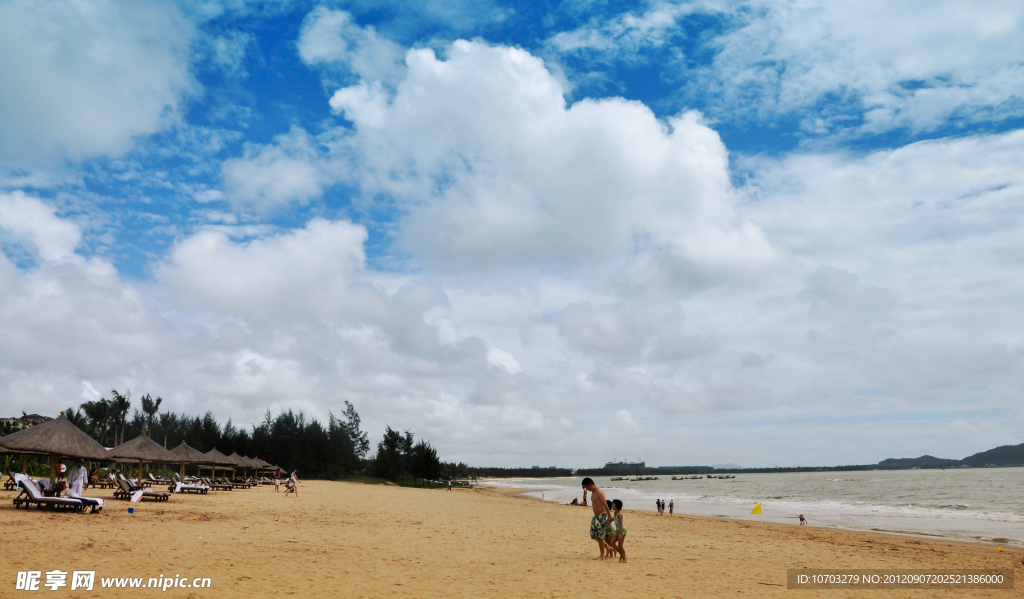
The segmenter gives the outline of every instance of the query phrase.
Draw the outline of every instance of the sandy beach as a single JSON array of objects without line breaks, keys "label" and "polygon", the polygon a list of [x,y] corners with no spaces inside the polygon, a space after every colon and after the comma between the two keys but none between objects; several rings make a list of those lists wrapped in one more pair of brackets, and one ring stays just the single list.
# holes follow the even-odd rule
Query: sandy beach
[{"label": "sandy beach", "polygon": [[[779,597],[798,594],[802,597],[928,597],[940,594],[973,597],[1018,597],[1022,595],[1021,549],[978,544],[773,524],[761,528],[755,523],[626,511],[628,564],[592,561],[598,548],[587,536],[590,508],[563,506],[518,496],[515,490],[490,488],[458,489],[454,492],[339,482],[305,481],[297,498],[274,492],[273,487],[173,497],[166,503],[109,501],[102,515],[83,515],[12,509],[13,492],[0,492],[2,596],[21,596],[13,590],[18,570],[96,570],[97,581],[92,592],[60,590],[62,596],[138,597],[161,593],[160,589],[99,589],[101,577],[210,577],[211,589],[167,589],[166,594],[181,597],[257,597],[279,595],[309,597],[578,597],[584,594],[611,597]],[[1014,568],[1015,590],[787,590],[786,571],[790,568]],[[89,493],[109,498],[110,490]],[[130,504],[138,509],[134,516],[126,512]]]}]

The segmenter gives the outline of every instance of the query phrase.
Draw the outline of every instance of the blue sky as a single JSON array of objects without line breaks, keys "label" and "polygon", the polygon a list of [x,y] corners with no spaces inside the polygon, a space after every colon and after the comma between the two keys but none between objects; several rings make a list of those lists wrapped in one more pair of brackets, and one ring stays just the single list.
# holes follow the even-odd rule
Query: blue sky
[{"label": "blue sky", "polygon": [[587,465],[640,456],[655,464],[737,463],[746,465],[862,463],[926,453],[954,458],[1023,439],[1017,421],[1024,349],[1019,311],[1024,140],[1024,9],[1012,1],[964,10],[960,3],[657,2],[645,3],[233,2],[0,2],[0,325],[0,409],[55,411],[121,388],[162,396],[171,409],[255,422],[265,410],[300,409],[321,418],[352,400],[375,436],[388,424],[427,436],[449,458],[494,465]]}]

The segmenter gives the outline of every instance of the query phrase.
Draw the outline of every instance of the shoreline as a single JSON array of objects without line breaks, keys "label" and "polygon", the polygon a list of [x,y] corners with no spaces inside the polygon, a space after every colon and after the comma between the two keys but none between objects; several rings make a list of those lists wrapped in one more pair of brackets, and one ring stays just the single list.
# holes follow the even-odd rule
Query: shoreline
[{"label": "shoreline", "polygon": [[[1024,556],[1024,544],[1009,542],[1003,543],[981,539],[960,539],[927,534],[892,531],[870,530],[808,524],[804,525],[774,522],[764,523],[764,526],[787,527],[806,530],[810,529],[881,536],[899,538],[912,538],[942,544],[963,544],[969,546],[980,544],[989,546],[1019,549]],[[536,493],[536,489],[507,487],[481,486],[481,488],[490,490],[496,494],[513,498],[540,502],[546,504],[572,508],[588,506],[574,506],[530,496],[527,493]],[[756,521],[725,517],[677,513],[670,516],[667,512],[661,517],[682,518],[727,522],[747,526],[758,523]],[[623,514],[644,514],[658,517],[654,510],[640,509],[624,509]]]},{"label": "shoreline", "polygon": [[[806,515],[811,525],[832,530],[848,530],[976,543],[990,543],[1024,547],[1024,515],[1013,500],[1024,477],[1011,469],[974,469],[949,472],[916,471],[911,477],[893,476],[889,473],[856,473],[839,478],[827,473],[808,475],[759,475],[728,481],[643,482],[627,483],[595,479],[609,498],[620,497],[628,508],[654,513],[655,498],[674,499],[676,512],[682,515],[732,519],[757,523],[763,517],[748,515],[753,505],[764,502],[764,523],[797,525],[800,513]],[[493,481],[487,485],[526,488],[539,497],[543,490],[551,501],[566,503],[579,496],[578,482],[564,479]]]}]

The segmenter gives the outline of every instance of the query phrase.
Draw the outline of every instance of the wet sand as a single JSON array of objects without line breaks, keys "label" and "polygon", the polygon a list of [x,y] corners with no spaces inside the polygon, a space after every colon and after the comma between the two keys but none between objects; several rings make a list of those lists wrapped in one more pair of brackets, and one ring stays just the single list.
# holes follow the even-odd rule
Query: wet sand
[{"label": "wet sand", "polygon": [[[259,597],[275,595],[310,597],[578,597],[582,594],[616,597],[855,597],[1021,597],[1024,586],[1021,549],[995,546],[808,527],[773,525],[705,518],[659,516],[645,512],[624,512],[629,533],[625,546],[630,563],[596,562],[597,545],[587,537],[591,509],[565,506],[517,496],[514,490],[489,487],[446,491],[304,480],[298,497],[286,498],[271,487],[196,495],[175,495],[166,503],[110,501],[101,515],[60,514],[42,510],[13,510],[13,492],[0,492],[0,597],[13,596],[18,570],[96,570],[97,581],[92,593],[59,589],[63,597],[141,597],[164,593],[157,589],[100,589],[100,577],[167,577],[211,577],[210,589],[167,589],[167,597]],[[786,570],[790,568],[1014,568],[1017,588],[965,590],[786,590]],[[109,497],[108,491],[90,491],[90,495]]]}]

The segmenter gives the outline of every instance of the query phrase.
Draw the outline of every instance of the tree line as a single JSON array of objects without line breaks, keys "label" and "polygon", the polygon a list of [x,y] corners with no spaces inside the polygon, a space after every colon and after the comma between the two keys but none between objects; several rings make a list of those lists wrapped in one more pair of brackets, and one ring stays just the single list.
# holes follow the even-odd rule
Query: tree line
[{"label": "tree line", "polygon": [[248,428],[237,426],[230,419],[223,425],[209,412],[199,417],[159,410],[164,403],[162,397],[152,398],[148,393],[139,398],[139,406],[133,409],[130,390],[123,393],[113,390],[110,399],[102,398],[65,410],[68,420],[106,447],[114,447],[145,432],[156,442],[170,450],[183,442],[204,453],[215,448],[227,455],[233,453],[261,459],[289,470],[296,469],[306,478],[338,479],[360,474],[388,479],[440,480],[446,477],[467,476],[465,464],[451,465],[442,463],[435,448],[424,439],[416,440],[410,431],[400,432],[388,426],[375,454],[370,454],[370,444],[354,406],[347,400],[339,417],[330,411],[326,423],[289,410],[273,417],[268,409],[263,421]]}]

